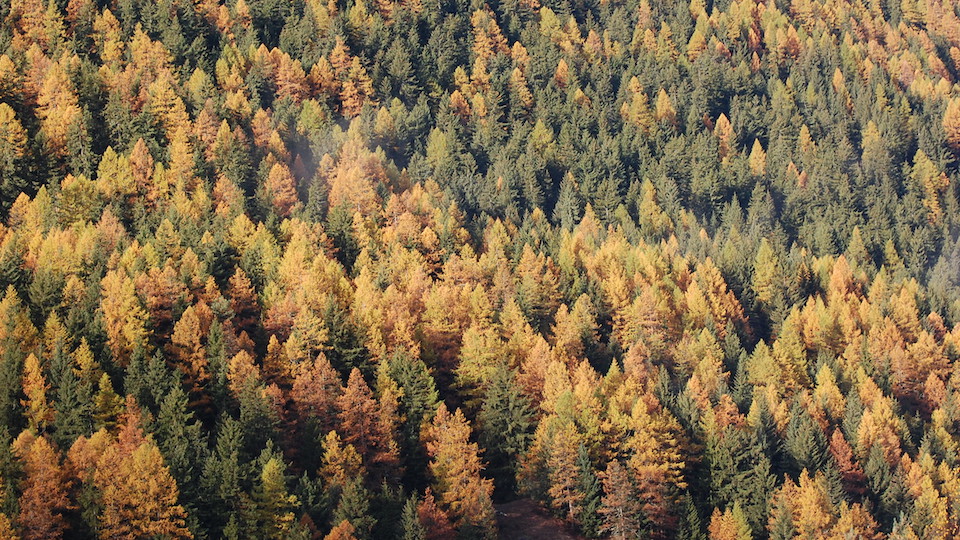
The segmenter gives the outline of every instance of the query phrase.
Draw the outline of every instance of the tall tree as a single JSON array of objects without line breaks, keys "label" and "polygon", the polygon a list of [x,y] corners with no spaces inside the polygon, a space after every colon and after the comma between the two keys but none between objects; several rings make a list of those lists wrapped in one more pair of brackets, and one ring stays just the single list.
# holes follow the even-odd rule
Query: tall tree
[{"label": "tall tree", "polygon": [[496,533],[492,502],[493,482],[481,476],[483,465],[480,459],[478,444],[470,442],[470,426],[460,409],[451,414],[445,404],[441,404],[431,423],[424,430],[424,438],[431,460],[429,466],[441,506],[449,513],[455,526],[462,535],[492,538]]},{"label": "tall tree", "polygon": [[25,478],[20,487],[21,493],[19,500],[20,513],[17,519],[23,539],[41,539],[62,537],[69,527],[66,516],[74,507],[68,496],[72,483],[71,477],[60,462],[60,455],[43,436],[36,437],[30,431],[25,431],[13,442],[13,450],[22,463]]}]

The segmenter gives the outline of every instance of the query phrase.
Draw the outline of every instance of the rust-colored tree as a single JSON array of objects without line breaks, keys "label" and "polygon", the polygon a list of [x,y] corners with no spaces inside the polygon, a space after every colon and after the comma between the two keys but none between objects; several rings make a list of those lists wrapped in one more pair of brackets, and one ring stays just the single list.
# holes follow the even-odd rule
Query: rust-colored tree
[{"label": "rust-colored tree", "polygon": [[38,437],[29,431],[24,431],[13,443],[14,454],[18,457],[23,467],[24,479],[20,485],[21,493],[19,500],[20,512],[18,518],[21,534],[25,540],[59,538],[63,537],[68,526],[64,515],[74,507],[68,496],[72,483],[70,476],[60,462],[60,455],[43,435]]},{"label": "rust-colored tree", "polygon": [[607,469],[602,474],[603,493],[601,505],[599,512],[604,520],[600,531],[609,534],[614,540],[624,540],[637,537],[641,530],[641,521],[642,517],[641,506],[630,471],[618,461],[614,460],[608,464]]}]

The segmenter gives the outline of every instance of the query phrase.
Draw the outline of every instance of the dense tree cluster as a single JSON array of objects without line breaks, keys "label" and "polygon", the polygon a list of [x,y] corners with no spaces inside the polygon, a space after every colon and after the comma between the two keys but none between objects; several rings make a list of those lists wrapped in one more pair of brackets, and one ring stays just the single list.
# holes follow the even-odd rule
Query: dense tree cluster
[{"label": "dense tree cluster", "polygon": [[588,538],[939,538],[960,536],[960,168],[960,6],[949,0],[856,1],[442,0],[196,0],[12,0],[0,8],[0,538],[495,538],[497,501],[531,497]]}]

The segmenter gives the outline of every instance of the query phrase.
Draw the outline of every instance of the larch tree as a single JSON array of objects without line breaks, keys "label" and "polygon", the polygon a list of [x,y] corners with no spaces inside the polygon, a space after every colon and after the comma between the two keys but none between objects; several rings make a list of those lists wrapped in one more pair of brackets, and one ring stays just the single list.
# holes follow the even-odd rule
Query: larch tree
[{"label": "larch tree", "polygon": [[290,395],[296,412],[305,429],[316,429],[318,434],[327,433],[334,428],[337,422],[337,400],[344,391],[338,374],[334,369],[325,355],[321,353],[315,359],[302,362],[296,366]]},{"label": "larch tree", "polygon": [[358,540],[358,537],[354,535],[356,531],[353,525],[348,520],[343,520],[336,525],[324,538],[324,540]]},{"label": "larch tree", "polygon": [[203,392],[210,380],[210,374],[206,348],[203,342],[204,335],[199,309],[195,306],[189,306],[185,311],[174,327],[171,341],[174,354],[177,360],[177,368],[185,374],[185,380],[195,401]]},{"label": "larch tree", "polygon": [[714,509],[708,529],[710,540],[752,540],[753,535],[741,509],[738,503],[732,509],[728,509],[722,512],[717,508]]},{"label": "larch tree", "polygon": [[577,462],[578,450],[581,438],[573,422],[568,421],[562,424],[554,434],[547,461],[550,486],[548,490],[552,506],[563,514],[569,520],[573,521],[578,518],[585,495],[579,489],[579,474]]},{"label": "larch tree", "polygon": [[70,475],[60,462],[60,455],[44,436],[34,436],[30,431],[24,431],[13,443],[14,454],[20,459],[25,476],[20,488],[21,492],[19,500],[20,513],[17,519],[22,537],[26,540],[62,537],[69,527],[66,516],[74,507],[68,495],[72,485]]},{"label": "larch tree", "polygon": [[0,140],[0,169],[4,174],[5,182],[11,182],[19,164],[25,153],[27,142],[26,132],[18,119],[14,110],[7,103],[0,103]]},{"label": "larch tree", "polygon": [[426,533],[426,537],[431,539],[446,540],[451,540],[456,537],[456,533],[446,513],[437,506],[436,501],[431,488],[427,487],[425,491],[424,498],[416,505],[416,514]]},{"label": "larch tree", "polygon": [[134,281],[122,270],[115,270],[107,273],[101,282],[102,290],[101,308],[107,335],[107,341],[115,362],[123,366],[127,364],[134,349],[145,345],[148,332],[147,326],[148,316],[136,295]]},{"label": "larch tree", "polygon": [[449,513],[456,528],[463,534],[469,531],[474,531],[481,536],[493,538],[496,533],[492,502],[493,482],[481,476],[482,466],[478,444],[470,442],[470,426],[460,409],[451,414],[445,404],[441,404],[430,425],[425,428],[423,434],[427,449],[431,459],[429,466],[441,506]]},{"label": "larch tree", "polygon": [[630,471],[616,459],[608,464],[607,468],[601,475],[604,493],[599,511],[604,521],[599,531],[609,534],[611,538],[618,540],[624,540],[637,537],[641,532],[643,515],[637,493]]},{"label": "larch tree", "polygon": [[342,490],[352,478],[362,478],[366,476],[361,457],[352,445],[343,443],[337,431],[330,431],[322,441],[323,454],[319,474],[329,489]]},{"label": "larch tree", "polygon": [[343,433],[344,442],[353,446],[363,457],[366,464],[374,463],[374,455],[380,442],[376,440],[378,436],[377,423],[377,403],[372,392],[363,377],[359,369],[354,368],[349,376],[347,385],[343,392],[336,400],[339,424],[339,432]]},{"label": "larch tree", "polygon": [[122,438],[102,455],[93,478],[100,490],[102,509],[100,517],[100,535],[105,538],[132,538],[161,536],[169,538],[190,539],[193,535],[186,526],[186,512],[178,502],[179,492],[175,481],[165,464],[157,446],[149,439],[144,440],[129,453]]},{"label": "larch tree", "polygon": [[956,152],[960,152],[960,99],[954,98],[948,102],[942,122],[948,144]]},{"label": "larch tree", "polygon": [[239,266],[230,277],[226,291],[226,295],[230,302],[230,306],[234,314],[232,321],[237,332],[247,332],[248,336],[252,337],[256,335],[256,331],[260,318],[261,311],[255,290],[248,276]]},{"label": "larch tree", "polygon": [[26,414],[30,429],[36,431],[44,431],[54,420],[54,411],[49,402],[47,396],[50,386],[46,381],[38,359],[34,354],[29,354],[24,362],[22,384],[23,392],[28,399],[20,401],[26,409]]},{"label": "larch tree", "polygon": [[275,212],[282,218],[289,217],[291,213],[300,206],[296,190],[296,182],[288,166],[281,162],[277,162],[272,167],[269,172],[265,185],[268,193],[270,202]]},{"label": "larch tree", "polygon": [[52,63],[44,77],[37,99],[38,112],[41,119],[41,126],[55,154],[62,156],[66,155],[68,134],[72,125],[80,119],[82,113],[75,90],[68,73],[72,59],[65,55],[60,61]]}]

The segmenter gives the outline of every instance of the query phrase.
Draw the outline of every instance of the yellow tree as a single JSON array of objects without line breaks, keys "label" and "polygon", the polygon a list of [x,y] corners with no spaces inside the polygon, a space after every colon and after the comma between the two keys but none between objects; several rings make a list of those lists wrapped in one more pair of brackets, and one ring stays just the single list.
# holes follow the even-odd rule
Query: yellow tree
[{"label": "yellow tree", "polygon": [[493,482],[481,476],[483,465],[480,459],[478,444],[470,442],[470,425],[458,408],[452,415],[442,402],[432,421],[423,431],[423,438],[431,458],[429,468],[434,480],[434,485],[441,505],[450,516],[456,528],[462,532],[469,529],[476,530],[483,538],[496,538],[496,528],[492,500]]},{"label": "yellow tree", "polygon": [[114,270],[107,272],[101,283],[101,310],[107,335],[107,342],[115,362],[124,367],[129,361],[131,353],[138,347],[146,346],[148,316],[136,295],[134,281],[122,270]]},{"label": "yellow tree", "polygon": [[67,135],[72,125],[80,119],[81,111],[76,93],[67,71],[72,59],[66,55],[58,62],[52,63],[44,76],[41,88],[37,97],[37,112],[41,119],[41,128],[54,152],[62,157],[66,152]]},{"label": "yellow tree", "polygon": [[634,473],[643,511],[655,526],[657,536],[669,534],[676,526],[676,517],[673,512],[679,492],[687,487],[684,477],[685,461],[681,427],[669,412],[661,408],[655,397],[649,395],[637,401],[632,410],[632,435],[627,441],[626,446],[631,452],[627,465]]},{"label": "yellow tree", "polygon": [[739,503],[735,503],[734,507],[721,513],[719,509],[715,508],[708,528],[710,540],[752,540],[753,536]]},{"label": "yellow tree", "polygon": [[949,179],[927,156],[922,150],[918,149],[914,158],[914,163],[910,175],[911,180],[922,188],[924,196],[923,204],[928,210],[928,220],[934,224],[939,223],[943,215],[943,211],[941,203],[942,193],[949,187]]},{"label": "yellow tree", "polygon": [[296,190],[296,182],[289,168],[283,162],[277,162],[271,167],[266,183],[266,188],[269,194],[271,203],[274,209],[280,217],[289,217],[292,211],[296,209],[299,205],[299,201]]},{"label": "yellow tree", "polygon": [[547,461],[547,466],[549,473],[550,486],[548,490],[553,507],[565,513],[568,519],[575,520],[581,511],[581,504],[585,496],[579,489],[579,472],[577,460],[581,437],[572,421],[567,421],[562,424],[554,434]]},{"label": "yellow tree", "polygon": [[27,142],[26,133],[12,108],[5,103],[0,103],[0,170],[6,176],[12,176],[15,171],[16,164],[24,155]]},{"label": "yellow tree", "polygon": [[728,157],[734,150],[735,136],[732,125],[726,115],[722,113],[716,121],[713,133],[718,139],[719,145],[719,152],[721,159]]},{"label": "yellow tree", "polygon": [[322,443],[323,453],[322,462],[318,473],[327,487],[335,487],[342,490],[352,479],[365,476],[362,459],[353,446],[342,442],[339,435],[336,431],[329,431]]},{"label": "yellow tree", "polygon": [[22,381],[22,389],[27,399],[20,402],[26,409],[26,414],[30,429],[36,431],[43,431],[54,420],[54,410],[50,405],[47,399],[47,393],[50,388],[45,379],[37,357],[31,353],[27,357],[24,363],[24,371]]},{"label": "yellow tree", "polygon": [[68,526],[63,514],[72,509],[68,494],[72,483],[67,472],[60,464],[60,456],[44,436],[35,437],[31,431],[25,431],[13,442],[13,452],[20,459],[25,476],[20,486],[21,494],[19,501],[20,512],[18,520],[23,538],[29,540],[36,539],[61,538]]},{"label": "yellow tree", "polygon": [[100,491],[102,507],[100,518],[100,537],[130,539],[148,537],[160,537],[182,539],[194,538],[185,525],[186,512],[178,502],[179,493],[175,480],[164,463],[159,448],[149,439],[142,440],[131,452],[122,437],[100,457],[93,479]]},{"label": "yellow tree", "polygon": [[199,306],[189,306],[174,327],[171,339],[173,352],[177,360],[177,366],[185,375],[185,382],[188,386],[194,400],[200,396],[210,379],[207,352],[202,340],[205,334],[199,311]]},{"label": "yellow tree", "polygon": [[953,98],[948,103],[942,123],[945,132],[948,145],[956,152],[960,153],[960,98]]},{"label": "yellow tree", "polygon": [[253,497],[256,508],[256,518],[260,527],[258,537],[273,540],[282,540],[290,537],[294,516],[293,509],[299,504],[296,496],[287,493],[284,476],[284,467],[280,459],[272,457],[262,467],[258,483],[254,491]]}]

